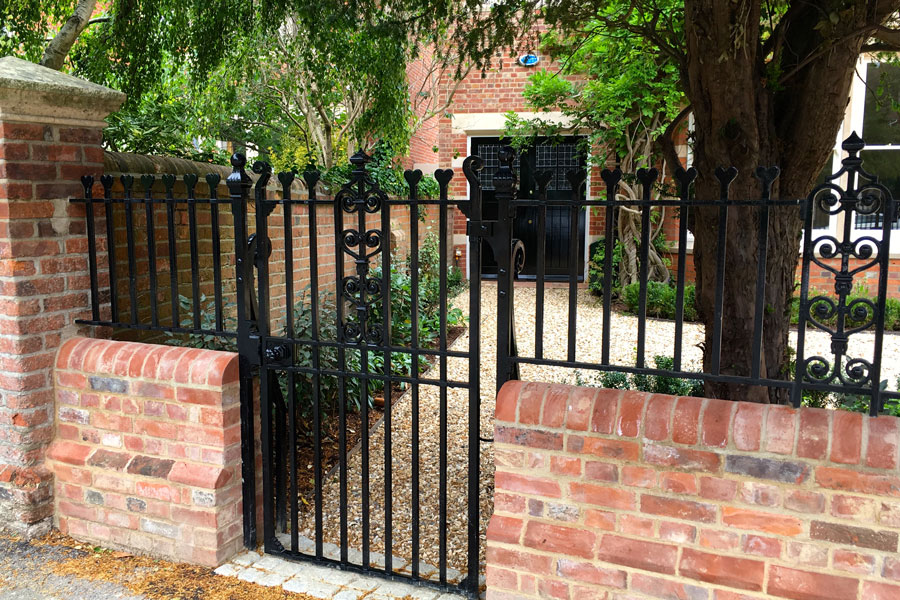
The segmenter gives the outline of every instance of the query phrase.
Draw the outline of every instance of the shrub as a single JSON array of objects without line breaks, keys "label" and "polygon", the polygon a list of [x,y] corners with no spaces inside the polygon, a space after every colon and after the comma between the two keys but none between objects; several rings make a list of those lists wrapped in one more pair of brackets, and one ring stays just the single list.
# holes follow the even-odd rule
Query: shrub
[{"label": "shrub", "polygon": [[[649,281],[647,285],[647,316],[670,319],[674,319],[676,315],[676,288],[664,283]],[[695,285],[686,285],[684,292],[684,321],[696,321],[698,317],[695,304],[696,298]],[[640,299],[640,283],[635,283],[624,287],[622,297],[629,311],[634,314],[638,314]]]},{"label": "shrub", "polygon": [[[603,295],[603,289],[605,258],[605,238],[601,238],[590,245],[589,253],[590,257],[588,279],[588,287],[591,292],[597,295]],[[622,246],[620,240],[615,240],[612,262],[612,296],[618,296],[620,291],[621,286],[618,275],[619,267],[622,257]]]},{"label": "shrub", "polygon": [[[614,389],[631,390],[680,396],[693,396],[702,397],[704,393],[704,386],[702,381],[683,377],[673,377],[656,375],[634,374],[628,374],[616,371],[600,371],[593,375],[586,377],[576,370],[575,377],[576,385]],[[657,369],[664,370],[672,370],[674,366],[674,359],[668,356],[656,355],[653,360]]]}]

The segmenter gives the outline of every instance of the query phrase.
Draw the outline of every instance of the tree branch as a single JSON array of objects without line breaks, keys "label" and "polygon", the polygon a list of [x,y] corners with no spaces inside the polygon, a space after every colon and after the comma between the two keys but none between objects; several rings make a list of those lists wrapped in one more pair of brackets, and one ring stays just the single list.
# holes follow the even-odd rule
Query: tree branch
[{"label": "tree branch", "polygon": [[55,37],[48,44],[40,61],[40,65],[56,70],[61,70],[66,57],[80,34],[89,23],[96,4],[96,0],[79,0],[74,12],[67,20]]}]

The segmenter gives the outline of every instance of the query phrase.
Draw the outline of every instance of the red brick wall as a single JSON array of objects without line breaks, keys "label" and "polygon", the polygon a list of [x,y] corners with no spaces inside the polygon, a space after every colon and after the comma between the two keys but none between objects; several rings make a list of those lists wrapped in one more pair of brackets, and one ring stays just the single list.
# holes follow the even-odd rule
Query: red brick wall
[{"label": "red brick wall", "polygon": [[[87,245],[83,206],[70,205],[67,198],[80,194],[80,176],[103,170],[103,152],[100,146],[102,120],[125,96],[112,92],[85,97],[79,90],[42,89],[45,81],[68,76],[7,56],[2,70],[4,77],[0,85],[0,299],[0,497],[0,529],[10,529],[29,536],[48,531],[52,509],[52,479],[42,463],[53,432],[53,384],[50,371],[61,340],[76,333],[75,319],[89,318]],[[24,88],[10,80],[10,73],[39,71],[40,77],[28,80]]]},{"label": "red brick wall", "polygon": [[237,354],[127,342],[72,338],[63,344],[56,359],[56,435],[48,453],[48,466],[55,476],[56,521],[61,532],[104,545],[215,567],[232,557],[242,545],[239,390]]},{"label": "red brick wall", "polygon": [[836,411],[787,407],[511,381],[500,392],[496,407],[494,513],[487,532],[487,596],[489,600],[525,599],[688,598],[695,600],[746,600],[776,597],[804,600],[883,600],[900,598],[900,561],[897,557],[900,524],[900,474],[898,470],[900,419]]}]

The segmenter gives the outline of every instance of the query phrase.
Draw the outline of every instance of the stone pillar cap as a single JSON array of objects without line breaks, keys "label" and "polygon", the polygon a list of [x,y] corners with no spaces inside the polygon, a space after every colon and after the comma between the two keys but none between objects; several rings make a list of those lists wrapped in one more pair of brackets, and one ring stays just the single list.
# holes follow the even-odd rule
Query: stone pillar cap
[{"label": "stone pillar cap", "polygon": [[0,121],[15,121],[85,127],[104,127],[104,118],[119,108],[126,98],[124,93],[15,57],[7,56],[0,59]]}]

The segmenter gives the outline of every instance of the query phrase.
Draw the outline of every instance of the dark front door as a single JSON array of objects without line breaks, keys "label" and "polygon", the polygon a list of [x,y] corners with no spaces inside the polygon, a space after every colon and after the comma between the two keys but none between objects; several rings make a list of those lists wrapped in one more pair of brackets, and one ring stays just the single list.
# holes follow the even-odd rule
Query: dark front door
[{"label": "dark front door", "polygon": [[[518,199],[536,199],[535,171],[552,171],[552,178],[548,186],[548,200],[572,200],[573,193],[566,172],[586,167],[586,155],[578,143],[582,139],[572,136],[553,142],[540,137],[535,144],[517,154],[513,166],[517,173],[519,182]],[[573,232],[571,208],[567,206],[548,206],[546,210],[545,252],[545,271],[547,280],[563,280],[569,277],[571,266],[571,244],[578,244],[576,271],[579,281],[583,280],[586,215],[584,207],[578,208],[577,227]],[[483,158],[484,168],[480,173],[483,203],[483,218],[490,221],[498,218],[493,177],[499,167],[498,153],[503,144],[498,137],[472,138],[472,153]],[[526,279],[535,278],[537,260],[539,207],[519,207],[516,212],[512,235],[525,245],[525,266],[519,278]],[[497,277],[497,264],[489,245],[484,243],[482,250],[482,275],[487,278]]]}]

